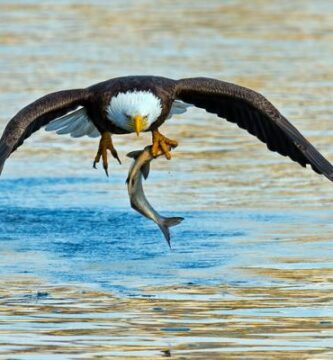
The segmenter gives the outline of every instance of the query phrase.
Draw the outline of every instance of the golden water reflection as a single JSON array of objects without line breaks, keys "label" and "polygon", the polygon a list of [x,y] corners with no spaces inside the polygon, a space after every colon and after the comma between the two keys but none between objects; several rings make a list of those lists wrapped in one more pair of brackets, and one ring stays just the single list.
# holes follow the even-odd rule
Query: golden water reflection
[{"label": "golden water reflection", "polygon": [[[205,286],[197,286],[193,284],[144,288],[139,293],[120,298],[110,293],[78,286],[60,285],[48,285],[36,279],[27,277],[8,278],[1,279],[0,302],[1,321],[0,336],[0,355],[19,359],[29,355],[40,354],[48,358],[75,358],[104,359],[115,356],[121,358],[152,358],[167,356],[178,359],[186,358],[247,359],[252,358],[261,359],[285,358],[292,359],[330,359],[332,355],[333,316],[327,317],[326,308],[332,305],[332,289],[301,289],[296,286],[283,287]],[[302,276],[308,277],[307,271],[303,271]]]}]

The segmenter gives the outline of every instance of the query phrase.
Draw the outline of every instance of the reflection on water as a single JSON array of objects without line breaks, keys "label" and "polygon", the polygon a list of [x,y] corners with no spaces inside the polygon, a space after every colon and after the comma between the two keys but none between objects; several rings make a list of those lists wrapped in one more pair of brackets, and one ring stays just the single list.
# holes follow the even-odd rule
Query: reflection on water
[{"label": "reflection on water", "polygon": [[[88,208],[8,207],[0,212],[2,231],[1,270],[3,274],[0,283],[0,355],[11,355],[18,359],[27,359],[29,354],[52,354],[52,358],[81,358],[84,353],[89,358],[128,357],[146,358],[170,355],[176,358],[250,358],[306,358],[330,359],[332,355],[333,323],[333,304],[332,300],[333,264],[330,256],[332,225],[328,224],[332,214],[307,212],[213,211],[180,212],[186,219],[183,225],[173,229],[173,250],[169,250],[156,225],[126,210],[106,210],[92,205]],[[46,189],[54,180],[48,180],[28,180],[32,190],[37,181],[39,190],[47,193]],[[61,186],[72,182],[68,179],[60,181]],[[25,188],[22,183],[15,188],[20,192]],[[6,185],[13,187],[13,183],[9,180]],[[300,231],[305,221],[307,228]],[[73,191],[71,185],[66,191]]]},{"label": "reflection on water", "polygon": [[[110,179],[90,167],[97,147],[96,139],[70,139],[41,131],[31,138],[8,161],[1,179],[0,208],[0,357],[18,359],[133,358],[310,359],[329,359],[333,358],[332,243],[332,186],[329,181],[271,152],[237,127],[200,110],[191,109],[163,126],[163,133],[181,142],[170,162],[160,159],[152,163],[153,170],[145,186],[148,198],[160,213],[185,217],[185,222],[172,229],[173,249],[169,250],[156,225],[137,215],[130,209],[124,182],[129,164],[126,152],[141,148],[150,141],[150,137],[118,136],[114,141],[124,161],[123,166],[111,163]],[[87,85],[116,76],[131,74],[157,74],[175,78],[203,75],[236,82],[259,90],[271,99],[329,159],[333,159],[332,135],[333,87],[332,56],[333,52],[332,3],[324,0],[313,2],[305,0],[270,2],[258,0],[250,2],[221,0],[184,2],[178,1],[89,1],[63,0],[55,2],[21,1],[0,2],[0,128],[24,105],[50,91]]]},{"label": "reflection on water", "polygon": [[300,359],[332,359],[333,319],[328,320],[325,314],[330,301],[331,289],[300,289],[274,285],[267,287],[245,286],[241,284],[213,286],[203,286],[192,284],[163,287],[151,287],[126,297],[117,297],[108,292],[72,286],[48,286],[32,278],[9,277],[1,280],[0,295],[1,323],[0,355],[10,355],[17,359],[29,358],[27,354],[39,354],[56,359],[62,359],[66,356],[72,359],[81,358],[84,353],[89,358],[104,358],[115,357],[148,358],[167,356],[178,358],[240,358],[273,359],[277,358]]}]

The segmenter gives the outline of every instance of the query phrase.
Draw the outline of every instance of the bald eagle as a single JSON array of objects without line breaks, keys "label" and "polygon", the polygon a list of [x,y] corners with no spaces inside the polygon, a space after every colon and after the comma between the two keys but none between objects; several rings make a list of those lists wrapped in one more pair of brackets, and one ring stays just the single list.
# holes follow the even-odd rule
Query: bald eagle
[{"label": "bald eagle", "polygon": [[154,76],[129,76],[111,79],[83,89],[64,90],[46,95],[20,110],[9,122],[4,131],[0,141],[0,174],[6,160],[32,133],[45,126],[47,131],[55,131],[59,134],[69,134],[73,137],[80,137],[86,135],[92,137],[101,137],[94,162],[94,166],[102,159],[104,170],[108,174],[107,150],[120,162],[117,152],[113,145],[111,135],[133,133],[139,134],[143,131],[152,133],[152,155],[155,156],[162,151],[167,159],[171,158],[169,148],[177,146],[177,142],[162,135],[159,131],[160,126],[173,114],[184,112],[189,105],[194,105],[227,120],[235,123],[266,144],[269,150],[278,152],[303,166],[310,164],[313,170],[333,181],[333,167],[265,97],[250,89],[234,84],[209,78],[190,78],[177,80]]}]

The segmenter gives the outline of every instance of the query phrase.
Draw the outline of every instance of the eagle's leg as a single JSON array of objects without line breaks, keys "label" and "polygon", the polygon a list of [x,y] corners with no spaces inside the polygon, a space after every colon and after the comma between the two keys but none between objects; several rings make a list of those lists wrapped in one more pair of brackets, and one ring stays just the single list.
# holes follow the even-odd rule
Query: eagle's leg
[{"label": "eagle's leg", "polygon": [[169,161],[171,158],[170,152],[169,150],[169,146],[173,148],[177,147],[178,145],[177,141],[173,140],[170,139],[161,134],[158,130],[153,130],[152,133],[152,142],[153,142],[151,150],[153,156],[156,157],[161,151]]},{"label": "eagle's leg", "polygon": [[108,173],[108,163],[107,150],[110,150],[111,153],[114,158],[118,160],[119,164],[121,164],[121,162],[119,158],[116,150],[113,145],[110,133],[108,132],[103,132],[101,136],[101,137],[98,150],[92,167],[96,168],[96,164],[99,162],[101,157],[102,157],[102,159],[103,167],[107,176],[109,176]]}]

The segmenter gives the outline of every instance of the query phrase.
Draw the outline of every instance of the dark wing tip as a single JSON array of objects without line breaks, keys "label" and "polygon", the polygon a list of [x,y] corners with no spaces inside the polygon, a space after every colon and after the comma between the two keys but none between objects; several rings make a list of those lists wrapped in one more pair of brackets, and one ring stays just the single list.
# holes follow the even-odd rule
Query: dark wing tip
[{"label": "dark wing tip", "polygon": [[262,95],[253,90],[234,84],[214,79],[206,78],[190,78],[179,80],[176,85],[175,97],[186,102],[206,110],[230,121],[237,124],[240,128],[246,129],[250,133],[266,144],[269,150],[277,152],[283,156],[287,156],[304,167],[309,163],[313,170],[333,181],[333,167],[297,129]]},{"label": "dark wing tip", "polygon": [[11,151],[10,147],[6,144],[1,142],[5,140],[6,139],[1,139],[0,146],[0,175],[1,175],[3,168],[5,162],[9,155],[10,155]]}]

